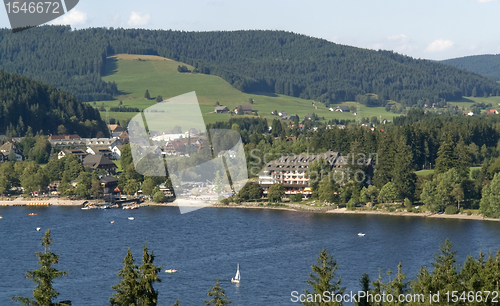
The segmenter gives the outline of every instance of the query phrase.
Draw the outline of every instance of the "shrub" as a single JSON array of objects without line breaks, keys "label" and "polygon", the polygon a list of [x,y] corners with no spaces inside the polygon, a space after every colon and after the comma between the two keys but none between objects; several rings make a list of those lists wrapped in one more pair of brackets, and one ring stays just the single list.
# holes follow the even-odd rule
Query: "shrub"
[{"label": "shrub", "polygon": [[355,207],[357,203],[356,202],[352,197],[348,202],[346,206],[347,209],[350,210],[355,210]]},{"label": "shrub", "polygon": [[408,198],[405,198],[403,204],[405,207],[411,207],[412,205],[411,199],[410,201]]},{"label": "shrub", "polygon": [[290,199],[295,202],[301,202],[302,200],[302,193],[298,193],[296,194],[291,196]]},{"label": "shrub", "polygon": [[445,210],[445,214],[450,214],[448,215],[456,214],[458,211],[457,207],[453,206],[447,206]]},{"label": "shrub", "polygon": [[160,203],[166,202],[167,199],[163,191],[158,191],[154,193],[153,198],[153,202]]}]

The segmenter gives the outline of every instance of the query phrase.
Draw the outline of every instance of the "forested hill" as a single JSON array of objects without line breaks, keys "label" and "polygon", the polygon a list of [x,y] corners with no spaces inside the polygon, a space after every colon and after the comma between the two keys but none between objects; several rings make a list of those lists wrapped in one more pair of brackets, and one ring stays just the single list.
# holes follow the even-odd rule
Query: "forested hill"
[{"label": "forested hill", "polygon": [[485,55],[479,55],[450,59],[442,61],[442,63],[450,65],[483,75],[492,79],[496,81],[500,81],[500,54],[493,55],[491,54],[487,54]]},{"label": "forested hill", "polygon": [[55,26],[44,26],[13,34],[9,29],[0,30],[0,66],[9,71],[17,72],[52,84],[70,91],[83,101],[106,99],[116,94],[116,85],[102,82],[101,77],[103,73],[107,56],[123,53],[159,55],[181,61],[196,67],[198,72],[218,75],[238,89],[247,92],[268,92],[324,101],[330,103],[356,99],[357,94],[374,93],[380,98],[374,103],[384,104],[389,99],[408,105],[421,105],[430,102],[459,99],[463,96],[469,96],[473,93],[478,96],[500,95],[500,85],[482,76],[433,61],[415,59],[388,51],[376,51],[340,45],[324,40],[282,31],[189,32],[135,29],[113,29],[95,28],[72,31],[69,27]]},{"label": "forested hill", "polygon": [[77,133],[83,137],[96,136],[99,131],[108,134],[106,125],[101,119],[99,112],[91,106],[80,102],[71,94],[64,91],[17,74],[8,73],[0,69],[0,134],[6,134],[10,136],[24,136],[30,126],[35,133],[41,130],[45,133],[55,134],[60,133]]}]

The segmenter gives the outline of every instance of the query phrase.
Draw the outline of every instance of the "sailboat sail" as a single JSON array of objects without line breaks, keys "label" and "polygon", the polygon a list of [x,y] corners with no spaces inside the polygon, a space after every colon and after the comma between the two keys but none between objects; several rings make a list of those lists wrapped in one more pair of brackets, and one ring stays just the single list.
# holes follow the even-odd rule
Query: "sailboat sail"
[{"label": "sailboat sail", "polygon": [[235,280],[238,280],[239,282],[240,278],[239,263],[237,269],[237,270],[235,278]]}]

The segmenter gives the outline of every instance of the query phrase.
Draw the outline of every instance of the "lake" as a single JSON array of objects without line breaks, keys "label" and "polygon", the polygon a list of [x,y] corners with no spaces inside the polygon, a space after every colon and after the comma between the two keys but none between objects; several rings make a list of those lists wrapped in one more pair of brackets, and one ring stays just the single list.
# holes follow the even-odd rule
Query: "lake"
[{"label": "lake", "polygon": [[[413,278],[422,264],[429,266],[441,243],[448,237],[458,252],[458,263],[463,263],[467,255],[498,250],[500,240],[500,222],[366,215],[319,214],[275,210],[208,208],[181,215],[177,207],[148,207],[130,211],[118,209],[82,211],[79,207],[62,207],[52,206],[43,208],[23,207],[0,207],[0,269],[0,305],[17,305],[9,298],[14,295],[31,296],[35,285],[25,277],[25,271],[39,268],[35,252],[43,250],[40,243],[45,231],[50,228],[54,241],[51,250],[60,255],[60,262],[55,268],[68,271],[68,276],[55,281],[54,286],[61,294],[58,300],[69,299],[76,305],[108,305],[113,292],[111,286],[118,283],[117,272],[123,267],[122,262],[129,246],[138,264],[142,258],[142,245],[146,243],[156,256],[155,263],[162,266],[161,282],[154,286],[160,291],[159,305],[172,305],[179,297],[181,305],[203,305],[203,301],[208,299],[207,293],[218,277],[233,305],[298,305],[291,302],[291,291],[303,292],[307,286],[306,281],[320,251],[324,246],[333,255],[339,266],[337,274],[348,291],[359,291],[359,277],[366,271],[374,281],[378,276],[380,267],[386,282],[388,268],[395,272],[400,261],[407,278]],[[236,271],[237,264],[240,264],[241,282],[238,286],[230,282]],[[163,273],[164,269],[178,269],[176,274]],[[367,233],[364,237],[358,237],[359,232]],[[32,211],[38,216],[28,216]]]}]

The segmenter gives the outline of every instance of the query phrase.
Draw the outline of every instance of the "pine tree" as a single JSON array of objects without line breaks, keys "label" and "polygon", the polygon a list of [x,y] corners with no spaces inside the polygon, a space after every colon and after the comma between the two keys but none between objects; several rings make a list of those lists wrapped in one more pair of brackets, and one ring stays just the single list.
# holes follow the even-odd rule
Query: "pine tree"
[{"label": "pine tree", "polygon": [[436,173],[443,173],[454,167],[456,163],[455,164],[454,156],[455,158],[454,152],[453,141],[451,136],[448,132],[443,138],[440,146],[438,150],[437,157],[435,163],[435,169]]},{"label": "pine tree", "polygon": [[471,157],[468,148],[465,144],[465,143],[462,138],[456,146],[454,152],[455,166],[461,178],[469,178],[470,169],[471,163]]},{"label": "pine tree", "polygon": [[123,306],[136,305],[138,297],[139,291],[139,285],[138,276],[139,278],[138,267],[134,263],[134,259],[131,251],[129,247],[126,257],[123,262],[124,266],[123,269],[118,272],[118,275],[121,280],[119,284],[112,286],[112,289],[116,291],[110,299],[110,306]]},{"label": "pine tree", "polygon": [[367,296],[370,291],[370,282],[369,275],[366,273],[364,273],[361,278],[360,281],[360,283],[361,291],[365,293],[365,295],[364,297],[360,297],[358,298],[356,303],[354,304],[357,306],[370,306],[371,304],[368,300],[366,294]]},{"label": "pine tree", "polygon": [[430,282],[429,291],[436,293],[439,291],[440,301],[446,301],[445,293],[447,292],[458,291],[460,292],[464,290],[463,283],[459,280],[459,276],[457,272],[456,257],[456,251],[452,251],[452,243],[447,239],[440,247],[440,253],[434,255],[433,270],[430,276]]},{"label": "pine tree", "polygon": [[45,234],[41,244],[44,248],[44,252],[36,252],[37,257],[40,258],[38,262],[40,266],[39,270],[29,271],[26,273],[26,277],[33,280],[37,285],[33,293],[33,298],[14,296],[12,300],[23,303],[21,305],[38,306],[60,306],[71,305],[71,301],[63,301],[56,303],[52,302],[59,294],[52,286],[53,280],[60,277],[67,275],[67,271],[60,271],[52,267],[53,264],[57,264],[60,256],[48,251],[53,240],[50,236],[50,228]]},{"label": "pine tree", "polygon": [[223,306],[230,305],[231,303],[225,293],[224,289],[220,286],[219,280],[217,277],[216,283],[208,292],[208,296],[213,298],[212,299],[204,301],[205,305],[208,306]]},{"label": "pine tree", "polygon": [[374,180],[374,185],[380,189],[386,184],[392,180],[392,171],[394,163],[394,140],[391,134],[389,132],[383,139],[380,143],[377,153],[378,159],[378,164],[375,165]]},{"label": "pine tree", "polygon": [[151,98],[150,94],[148,90],[146,90],[144,97],[148,100],[152,99]]},{"label": "pine tree", "polygon": [[307,282],[312,288],[313,292],[309,292],[307,289],[305,290],[306,300],[303,304],[308,306],[321,305],[342,305],[342,302],[329,301],[318,301],[314,302],[310,298],[308,302],[306,297],[314,297],[315,294],[320,294],[322,297],[324,292],[328,292],[332,295],[343,294],[346,288],[340,287],[341,281],[340,277],[335,281],[335,272],[338,267],[336,262],[333,257],[329,255],[326,249],[322,249],[317,260],[318,265],[312,265],[312,271]]},{"label": "pine tree", "polygon": [[156,282],[161,282],[159,275],[161,268],[156,266],[153,264],[155,257],[153,252],[149,253],[146,244],[143,247],[143,253],[142,264],[139,268],[139,290],[138,305],[149,306],[156,306],[158,301],[158,291],[153,288],[153,284]]},{"label": "pine tree", "polygon": [[[393,280],[388,283],[383,285],[384,288],[387,295],[391,295],[395,297],[399,297],[401,295],[405,295],[407,290],[408,284],[408,282],[405,282],[406,277],[404,273],[402,271],[402,265],[400,262],[398,265],[398,271],[396,276]],[[394,305],[403,305],[403,303],[398,303],[400,302],[395,301]],[[391,275],[391,271],[387,272],[389,276]]]},{"label": "pine tree", "polygon": [[[495,255],[489,254],[488,259],[485,261],[480,277],[484,285],[483,286],[482,291],[500,291],[500,248]],[[492,302],[491,305],[495,305]]]},{"label": "pine tree", "polygon": [[414,198],[415,186],[417,178],[412,168],[413,166],[413,157],[410,146],[406,145],[406,140],[402,135],[395,144],[395,148],[394,161],[393,168],[391,172],[393,178],[393,182],[395,187],[398,191],[399,199],[407,198],[412,199]]}]

